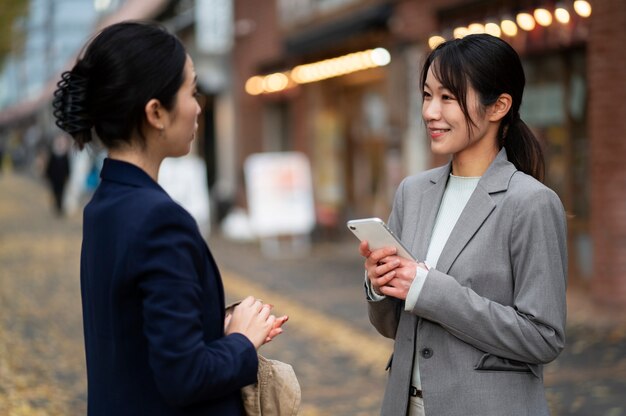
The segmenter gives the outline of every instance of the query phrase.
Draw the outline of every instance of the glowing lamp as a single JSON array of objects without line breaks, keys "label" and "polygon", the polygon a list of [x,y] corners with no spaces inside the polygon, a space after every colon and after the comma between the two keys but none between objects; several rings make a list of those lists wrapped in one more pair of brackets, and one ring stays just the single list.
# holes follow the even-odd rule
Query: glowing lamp
[{"label": "glowing lamp", "polygon": [[500,28],[502,29],[502,33],[503,33],[507,36],[512,37],[516,36],[518,31],[516,23],[514,21],[507,19],[503,20],[502,20],[500,24]]},{"label": "glowing lamp", "polygon": [[552,22],[553,18],[552,19],[552,14],[546,9],[542,8],[538,8],[536,9],[535,9],[533,14],[534,18],[538,24],[545,27],[549,26]]},{"label": "glowing lamp", "polygon": [[592,10],[591,6],[589,2],[585,0],[575,0],[574,3],[574,9],[579,16],[586,18],[590,16],[592,12]]},{"label": "glowing lamp", "polygon": [[516,21],[519,27],[522,29],[526,31],[530,31],[534,29],[535,27],[535,21],[532,15],[528,13],[522,12],[523,13],[519,13],[516,17]]}]

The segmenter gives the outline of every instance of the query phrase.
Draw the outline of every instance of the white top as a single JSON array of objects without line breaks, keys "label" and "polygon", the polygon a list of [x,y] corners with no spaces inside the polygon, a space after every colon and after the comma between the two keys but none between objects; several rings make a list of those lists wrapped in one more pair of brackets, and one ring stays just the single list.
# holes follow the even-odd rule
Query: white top
[{"label": "white top", "polygon": [[[467,203],[475,189],[481,177],[461,177],[450,174],[436,219],[425,262],[428,267],[436,267],[438,260],[445,245],[454,227]],[[413,309],[416,304],[429,272],[420,267],[416,271],[416,276],[407,295],[405,306],[405,310],[409,311]],[[421,390],[421,384],[419,370],[418,359],[417,354],[414,361],[412,380],[412,385]]]}]

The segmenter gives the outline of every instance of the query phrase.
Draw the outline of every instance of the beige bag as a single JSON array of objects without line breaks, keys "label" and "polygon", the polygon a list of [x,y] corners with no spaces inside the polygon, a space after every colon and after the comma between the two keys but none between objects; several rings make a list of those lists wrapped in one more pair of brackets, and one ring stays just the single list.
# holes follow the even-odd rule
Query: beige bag
[{"label": "beige bag", "polygon": [[259,355],[259,363],[257,381],[258,382],[245,387],[241,390],[245,411],[248,416],[296,416],[301,402],[301,391],[300,386],[294,371],[291,365],[275,360],[271,360]]}]

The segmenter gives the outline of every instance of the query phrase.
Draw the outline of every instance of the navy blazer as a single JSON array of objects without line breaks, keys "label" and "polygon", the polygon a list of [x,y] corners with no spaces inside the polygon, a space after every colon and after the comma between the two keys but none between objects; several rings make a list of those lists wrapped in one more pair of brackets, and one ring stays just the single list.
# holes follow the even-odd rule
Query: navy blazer
[{"label": "navy blazer", "polygon": [[243,415],[240,387],[256,382],[258,360],[254,345],[242,334],[224,335],[224,293],[219,271],[192,217],[140,168],[124,162],[106,159],[101,174],[101,183],[84,211],[83,240],[81,259],[81,285],[88,382],[88,415],[151,415]]}]

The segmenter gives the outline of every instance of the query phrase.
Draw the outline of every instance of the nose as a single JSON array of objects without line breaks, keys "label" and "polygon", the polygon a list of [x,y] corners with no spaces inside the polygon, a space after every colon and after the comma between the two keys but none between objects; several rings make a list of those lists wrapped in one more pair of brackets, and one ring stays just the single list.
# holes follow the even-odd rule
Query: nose
[{"label": "nose", "polygon": [[422,116],[425,121],[438,120],[441,115],[441,106],[439,100],[435,99],[436,98],[431,98],[431,99],[423,101],[422,112]]}]

